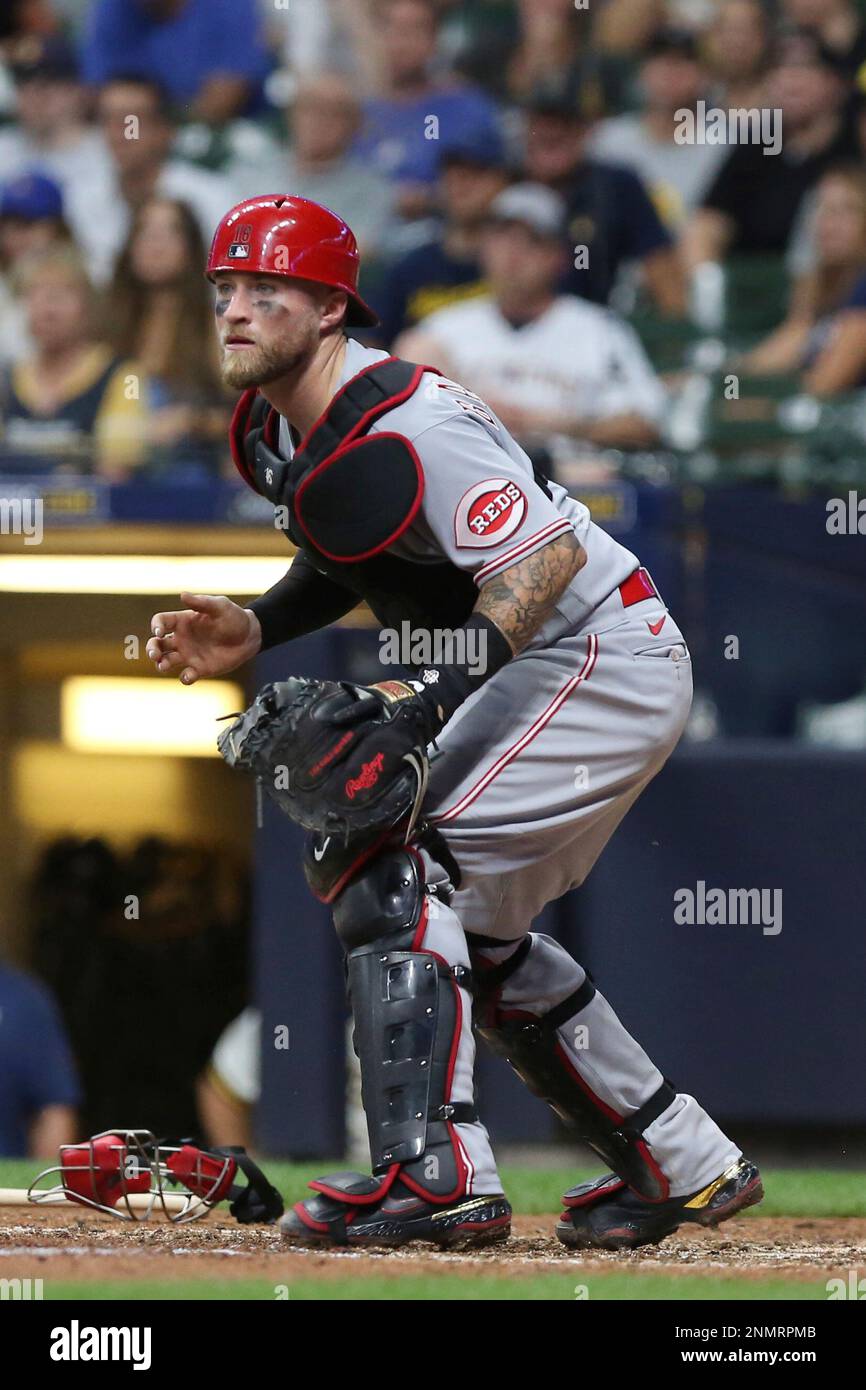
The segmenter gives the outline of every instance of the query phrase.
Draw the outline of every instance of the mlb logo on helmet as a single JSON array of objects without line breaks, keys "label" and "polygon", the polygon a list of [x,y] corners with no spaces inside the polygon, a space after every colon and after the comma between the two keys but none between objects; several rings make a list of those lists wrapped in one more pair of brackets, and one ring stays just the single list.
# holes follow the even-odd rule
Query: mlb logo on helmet
[{"label": "mlb logo on helmet", "polygon": [[252,233],[252,225],[248,223],[240,226],[233,240],[228,249],[228,259],[234,259],[250,258],[250,244]]}]

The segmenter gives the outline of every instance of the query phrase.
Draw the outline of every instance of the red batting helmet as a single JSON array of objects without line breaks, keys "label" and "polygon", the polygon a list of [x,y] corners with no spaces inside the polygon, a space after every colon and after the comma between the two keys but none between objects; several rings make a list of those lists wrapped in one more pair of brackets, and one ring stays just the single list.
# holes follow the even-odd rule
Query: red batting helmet
[{"label": "red batting helmet", "polygon": [[329,209],[308,199],[291,195],[263,195],[239,203],[224,216],[217,228],[208,258],[207,274],[210,279],[218,272],[255,272],[301,278],[346,291],[349,299],[346,318],[346,326],[373,326],[379,318],[357,293],[359,257],[356,239],[348,225]]}]

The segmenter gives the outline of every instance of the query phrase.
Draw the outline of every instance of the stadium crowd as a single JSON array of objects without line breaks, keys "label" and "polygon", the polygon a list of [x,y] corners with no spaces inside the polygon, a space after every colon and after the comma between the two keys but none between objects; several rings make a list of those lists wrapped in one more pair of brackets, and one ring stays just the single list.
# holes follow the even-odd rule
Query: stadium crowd
[{"label": "stadium crowd", "polygon": [[[866,468],[866,0],[4,0],[0,8],[0,475],[65,474],[168,485],[235,477],[226,442],[233,397],[221,383],[210,290],[202,272],[212,231],[229,206],[255,193],[292,192],[324,203],[349,221],[363,250],[362,292],[382,319],[365,340],[448,371],[488,400],[536,461],[570,487],[632,475],[652,483],[746,478],[803,484],[824,450],[832,468],[862,482]],[[167,1132],[191,1130],[204,1115],[213,1041],[245,1001],[246,888],[240,869],[228,883],[192,848],[147,841],[128,854],[96,841],[62,840],[46,848],[31,892],[41,985],[0,963],[8,1058],[25,1032],[42,1040],[27,1067],[0,1066],[0,1154],[49,1151],[77,1125],[86,1133],[117,1121],[120,1100]],[[824,550],[824,497],[802,525],[780,489],[769,498],[719,505],[715,551],[701,529],[675,541],[688,576],[682,608],[701,671],[692,736],[792,737],[866,747],[864,583]],[[156,931],[138,941],[118,915],[119,882],[154,886]],[[157,1000],[147,1050],[103,1047],[140,1027],[138,998]],[[723,653],[720,635],[736,633],[748,657],[748,680]],[[190,1010],[188,979],[202,983]]]},{"label": "stadium crowd", "polygon": [[728,369],[781,384],[769,392],[856,401],[866,375],[866,14],[854,0],[334,0],[6,0],[0,32],[0,461],[3,469],[90,471],[111,479],[221,474],[228,468],[224,432],[231,404],[221,384],[202,265],[215,222],[234,201],[259,192],[291,191],[326,203],[354,227],[364,255],[363,290],[383,320],[369,341],[441,364],[495,404],[514,433],[551,466],[604,477],[637,450],[692,447],[711,432],[712,409],[694,376]]}]

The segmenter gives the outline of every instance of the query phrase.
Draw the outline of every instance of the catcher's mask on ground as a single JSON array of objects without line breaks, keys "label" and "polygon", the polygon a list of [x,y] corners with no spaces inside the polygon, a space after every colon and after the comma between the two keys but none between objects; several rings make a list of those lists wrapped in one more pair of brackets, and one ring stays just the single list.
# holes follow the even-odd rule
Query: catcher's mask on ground
[{"label": "catcher's mask on ground", "polygon": [[[175,1225],[200,1218],[224,1198],[242,1196],[233,1185],[239,1166],[239,1153],[202,1150],[187,1140],[176,1143],[159,1142],[148,1130],[121,1129],[103,1132],[84,1142],[60,1147],[59,1165],[41,1172],[27,1190],[30,1201],[51,1204],[65,1200],[97,1209],[124,1220],[146,1220],[156,1208]],[[60,1181],[46,1188],[42,1183],[56,1174]]]}]

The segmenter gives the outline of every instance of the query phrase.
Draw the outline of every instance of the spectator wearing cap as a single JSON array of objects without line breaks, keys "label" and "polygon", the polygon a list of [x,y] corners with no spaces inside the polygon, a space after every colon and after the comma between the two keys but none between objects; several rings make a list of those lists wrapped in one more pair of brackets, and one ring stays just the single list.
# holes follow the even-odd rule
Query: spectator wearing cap
[{"label": "spectator wearing cap", "polygon": [[642,56],[638,73],[643,105],[639,111],[605,119],[594,129],[589,148],[595,158],[629,168],[643,179],[666,226],[677,230],[700,200],[725,156],[724,147],[711,144],[683,144],[674,140],[680,112],[694,109],[707,91],[707,74],[699,59],[696,42],[687,31],[669,29],[658,32]]},{"label": "spectator wearing cap", "polygon": [[360,101],[348,80],[338,73],[323,73],[300,83],[285,114],[290,145],[289,151],[268,164],[229,171],[238,199],[271,190],[286,190],[325,205],[345,219],[355,232],[364,261],[381,257],[389,239],[393,217],[393,188],[386,178],[350,152],[362,118]]},{"label": "spectator wearing cap", "polygon": [[730,149],[702,203],[690,219],[683,234],[683,248],[689,267],[723,260],[730,252],[770,254],[784,252],[805,196],[832,164],[857,157],[856,139],[845,111],[847,92],[845,75],[832,55],[811,30],[795,29],[782,34],[768,78],[768,108],[781,111],[783,139],[777,153],[765,154],[762,143],[740,143]]},{"label": "spectator wearing cap", "polygon": [[0,362],[7,362],[29,346],[26,318],[22,304],[13,289],[16,267],[31,256],[45,253],[53,246],[71,242],[71,234],[63,216],[63,201],[60,189],[51,179],[41,173],[25,173],[0,186],[0,313]]},{"label": "spectator wearing cap", "polygon": [[579,84],[554,82],[538,86],[526,103],[524,165],[527,179],[550,187],[564,198],[568,211],[568,236],[573,255],[560,287],[597,303],[607,303],[621,270],[634,266],[649,296],[664,314],[681,314],[685,306],[685,282],[679,255],[641,179],[631,170],[589,156],[591,116],[583,107]]},{"label": "spectator wearing cap", "polygon": [[94,85],[102,85],[114,77],[134,71],[148,77],[164,88],[187,119],[220,125],[241,113],[256,101],[271,62],[264,42],[262,17],[256,0],[95,0],[89,10],[82,50],[85,78]]},{"label": "spectator wearing cap", "polygon": [[489,293],[435,312],[401,337],[394,347],[399,355],[435,366],[480,395],[529,452],[541,446],[554,452],[557,437],[598,446],[635,449],[655,443],[666,396],[632,329],[609,310],[557,291],[567,250],[565,204],[558,194],[543,185],[523,183],[505,189],[493,201],[479,256]]},{"label": "spectator wearing cap", "polygon": [[65,194],[73,187],[87,189],[107,165],[107,154],[98,133],[87,119],[87,92],[81,81],[75,52],[62,37],[31,35],[11,45],[9,61],[15,88],[14,123],[0,130],[0,181],[5,181],[28,170],[39,168],[57,182]]},{"label": "spectator wearing cap", "polygon": [[81,1091],[73,1056],[56,1003],[46,987],[30,975],[13,968],[0,959],[0,1157],[56,1158],[59,1146],[77,1140],[77,1109],[81,1100]]},{"label": "spectator wearing cap", "polygon": [[73,239],[64,217],[63,195],[58,185],[46,175],[36,171],[21,174],[0,186],[0,239],[2,243],[2,266],[7,273],[12,271],[17,260],[42,251],[57,241],[69,242]]},{"label": "spectator wearing cap", "polygon": [[98,304],[85,268],[73,249],[61,247],[31,257],[16,270],[16,279],[26,314],[32,350],[20,352],[0,376],[0,448],[5,462],[64,465],[77,472],[92,471],[117,480],[143,460],[146,437],[146,390],[139,371],[134,363],[121,361],[98,335]]},{"label": "spectator wearing cap", "polygon": [[434,0],[385,0],[380,12],[379,44],[383,71],[380,90],[365,101],[363,126],[355,142],[355,152],[395,185],[398,214],[408,221],[429,215],[435,206],[435,188],[441,145],[459,135],[495,139],[499,129],[499,111],[484,92],[451,76],[440,77],[433,75],[438,43],[438,8]]},{"label": "spectator wearing cap", "polygon": [[109,79],[98,95],[98,117],[111,160],[98,183],[85,190],[70,189],[67,205],[70,223],[98,285],[109,279],[117,256],[126,238],[134,210],[156,194],[186,201],[197,219],[205,245],[209,245],[217,223],[235,199],[228,180],[173,156],[172,149],[176,128],[173,110],[163,89],[148,79],[133,75]]},{"label": "spectator wearing cap", "polygon": [[709,73],[710,83],[709,101],[712,106],[727,109],[749,109],[766,105],[766,85],[771,46],[771,31],[768,11],[760,0],[722,0],[701,42],[701,55]]},{"label": "spectator wearing cap", "polygon": [[390,267],[376,302],[381,321],[378,337],[387,346],[401,333],[441,307],[486,292],[479,263],[480,242],[491,203],[510,180],[503,141],[467,134],[443,146],[437,189],[442,224],[434,238],[410,251]]}]

